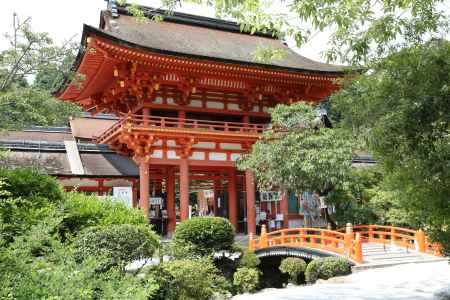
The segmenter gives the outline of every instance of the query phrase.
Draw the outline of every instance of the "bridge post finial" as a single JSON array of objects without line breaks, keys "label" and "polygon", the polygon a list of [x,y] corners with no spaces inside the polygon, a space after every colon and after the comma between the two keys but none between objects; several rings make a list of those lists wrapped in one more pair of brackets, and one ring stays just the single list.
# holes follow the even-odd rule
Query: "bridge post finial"
[{"label": "bridge post finial", "polygon": [[261,230],[260,241],[259,245],[261,249],[262,248],[268,247],[267,232],[266,225],[262,225]]},{"label": "bridge post finial", "polygon": [[363,263],[363,258],[362,245],[361,240],[360,233],[356,233],[355,237],[354,246],[354,260],[358,263]]},{"label": "bridge post finial", "polygon": [[346,226],[346,233],[351,233],[349,234],[353,233],[353,227],[351,223],[347,223]]},{"label": "bridge post finial", "polygon": [[422,229],[420,229],[416,231],[415,235],[415,239],[416,249],[420,252],[425,253],[426,251],[425,234]]},{"label": "bridge post finial", "polygon": [[353,238],[353,228],[351,223],[347,223],[346,226],[346,228],[344,236],[344,248],[348,257],[349,256],[351,255],[352,242]]}]

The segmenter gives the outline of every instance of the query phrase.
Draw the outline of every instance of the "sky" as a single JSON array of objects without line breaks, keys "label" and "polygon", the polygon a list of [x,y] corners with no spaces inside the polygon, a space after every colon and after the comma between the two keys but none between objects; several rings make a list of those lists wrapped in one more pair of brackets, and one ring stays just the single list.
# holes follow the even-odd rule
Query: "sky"
[{"label": "sky", "polygon": [[[61,43],[76,35],[76,41],[81,40],[82,27],[83,23],[98,27],[99,21],[100,11],[106,8],[106,2],[103,0],[17,0],[9,1],[3,0],[0,12],[0,51],[4,49],[8,46],[3,34],[12,30],[13,13],[16,12],[22,20],[31,17],[31,24],[34,31],[43,32],[48,32],[57,43]],[[321,55],[326,46],[326,34],[319,35],[300,49],[298,49],[288,41],[289,46],[301,54],[311,59],[324,61]],[[193,14],[214,17],[214,13],[212,9],[195,5],[183,5],[178,11]],[[154,7],[159,7],[159,1],[155,0],[136,0],[138,4]]]}]

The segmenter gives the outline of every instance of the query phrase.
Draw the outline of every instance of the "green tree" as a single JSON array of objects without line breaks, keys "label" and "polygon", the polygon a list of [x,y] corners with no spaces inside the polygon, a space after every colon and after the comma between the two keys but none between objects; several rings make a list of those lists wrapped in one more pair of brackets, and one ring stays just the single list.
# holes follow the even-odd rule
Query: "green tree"
[{"label": "green tree", "polygon": [[238,162],[238,166],[241,170],[250,169],[255,173],[257,182],[261,188],[269,190],[279,188],[284,191],[298,193],[306,191],[316,191],[321,195],[326,195],[331,191],[341,186],[347,179],[351,170],[352,148],[350,141],[340,130],[323,127],[313,107],[303,103],[297,103],[289,106],[280,104],[271,111],[272,122],[271,129],[265,132],[262,139],[253,145],[251,153]]},{"label": "green tree", "polygon": [[[75,56],[76,48],[70,40],[61,46],[56,46],[47,33],[41,33],[35,32],[31,29],[30,18],[21,21],[18,16],[14,13],[12,32],[5,35],[10,45],[7,49],[0,49],[0,113],[2,117],[0,121],[0,129],[15,129],[31,125],[56,126],[66,125],[69,117],[80,113],[81,109],[75,105],[57,101],[50,93],[63,82],[65,77],[70,75],[70,68]],[[34,83],[30,84],[34,79]]]},{"label": "green tree", "polygon": [[442,40],[435,40],[419,46],[412,47],[391,55],[385,60],[375,65],[371,72],[360,77],[332,98],[334,108],[341,113],[343,126],[363,137],[364,141],[383,167],[386,177],[386,183],[397,200],[400,209],[392,212],[392,218],[396,216],[405,220],[412,226],[426,227],[434,239],[442,241],[449,247],[450,191],[450,42]]}]

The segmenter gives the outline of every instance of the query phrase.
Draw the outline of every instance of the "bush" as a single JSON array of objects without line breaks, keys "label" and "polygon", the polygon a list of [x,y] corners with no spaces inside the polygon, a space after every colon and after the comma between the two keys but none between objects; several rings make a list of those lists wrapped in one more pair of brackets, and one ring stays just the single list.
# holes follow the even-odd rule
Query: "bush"
[{"label": "bush", "polygon": [[159,245],[159,239],[153,231],[147,225],[136,225],[123,224],[119,225],[101,226],[90,227],[80,233],[74,242],[75,252],[75,256],[78,261],[82,261],[91,256],[105,257],[108,261],[106,268],[117,265],[123,268],[127,264],[138,259],[151,258]]},{"label": "bush", "polygon": [[[230,222],[226,219],[218,217],[197,217],[192,219],[184,221],[177,226],[173,238],[173,248],[175,256],[180,257],[180,255],[190,253],[194,256],[200,256],[209,255],[216,251],[223,250],[228,250],[232,249],[234,238],[234,231]],[[180,249],[184,249],[187,248],[186,251],[179,251]]]},{"label": "bush", "polygon": [[332,277],[339,276],[347,275],[351,273],[351,268],[349,264],[345,259],[336,257],[328,257],[316,259],[312,261],[307,265],[305,273],[305,280],[309,283],[314,283],[318,279],[324,279],[326,280]]},{"label": "bush", "polygon": [[[178,300],[189,300],[193,299],[200,300],[207,300],[218,294],[225,294],[226,282],[224,277],[220,275],[218,271],[209,259],[203,258],[204,259],[174,260],[163,264],[163,277],[171,281],[165,283],[166,288],[171,290],[165,292],[166,297],[163,299]],[[156,277],[161,275],[153,273]]]},{"label": "bush", "polygon": [[144,216],[141,210],[127,207],[122,203],[112,201],[108,199],[100,200],[95,196],[91,196],[80,193],[67,193],[65,199],[63,206],[63,218],[59,229],[59,233],[63,240],[71,235],[75,235],[80,231],[90,226],[108,225],[115,224],[146,224]]},{"label": "bush", "polygon": [[79,264],[74,258],[72,249],[54,238],[51,233],[54,229],[53,224],[40,224],[32,227],[28,234],[17,238],[8,248],[0,249],[0,280],[1,284],[0,291],[0,299],[140,299],[144,300],[152,299],[155,291],[155,285],[150,281],[143,281],[136,277],[126,275],[117,268],[113,268],[107,272],[99,274],[95,271],[103,261],[97,257],[89,257]]},{"label": "bush", "polygon": [[255,268],[259,266],[260,264],[260,260],[256,255],[254,252],[249,252],[248,250],[244,250],[240,259],[239,264],[240,267]]},{"label": "bush", "polygon": [[[0,179],[1,177],[5,185],[1,188],[8,192],[10,198],[40,199],[39,200],[45,199],[50,202],[55,203],[60,202],[63,198],[63,192],[62,188],[56,179],[36,169],[30,168],[24,168],[12,169],[0,168]],[[40,203],[42,201],[36,201]]]},{"label": "bush", "polygon": [[0,168],[0,236],[6,244],[11,243],[15,237],[23,233],[41,220],[51,215],[56,214],[56,207],[62,202],[63,193],[61,188],[55,179],[34,169],[10,169]]},{"label": "bush", "polygon": [[257,289],[259,282],[259,270],[253,268],[241,267],[243,268],[238,268],[233,277],[233,283],[237,288],[239,292],[253,292]]},{"label": "bush", "polygon": [[295,284],[298,284],[299,275],[304,272],[305,272],[306,268],[306,263],[303,259],[299,258],[292,257],[288,257],[288,258],[283,259],[279,267],[279,269],[282,273],[286,274],[286,273],[290,276],[290,281]]}]

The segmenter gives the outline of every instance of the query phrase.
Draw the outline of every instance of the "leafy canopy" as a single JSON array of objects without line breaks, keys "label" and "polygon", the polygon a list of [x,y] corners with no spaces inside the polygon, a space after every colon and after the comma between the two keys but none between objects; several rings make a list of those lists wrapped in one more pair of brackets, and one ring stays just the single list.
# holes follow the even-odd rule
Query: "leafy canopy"
[{"label": "leafy canopy", "polygon": [[17,129],[24,126],[36,125],[47,126],[57,126],[66,125],[69,116],[80,114],[81,108],[72,104],[59,102],[50,94],[61,85],[65,77],[70,75],[70,67],[75,57],[76,47],[70,40],[61,46],[56,46],[47,33],[40,33],[32,30],[29,17],[23,21],[14,13],[12,31],[4,35],[10,45],[5,49],[0,49],[0,116],[0,129]]},{"label": "leafy canopy", "polygon": [[402,207],[408,211],[408,218],[411,226],[425,226],[438,239],[449,244],[450,193],[450,42],[442,40],[435,40],[419,46],[412,47],[391,55],[385,60],[374,66],[372,72],[360,77],[340,92],[332,96],[333,107],[340,112],[342,125],[362,137],[372,153],[376,156],[382,166],[387,177],[387,183]]},{"label": "leafy canopy", "polygon": [[285,191],[300,193],[304,191],[316,191],[321,194],[325,194],[344,183],[351,169],[352,153],[352,144],[340,130],[323,127],[320,119],[317,115],[314,108],[301,102],[290,105],[278,105],[271,111],[272,123],[272,128],[264,133],[263,138],[254,144],[250,154],[245,156],[238,162],[238,166],[241,170],[250,169],[255,173],[257,182],[261,188],[269,190],[276,188],[280,188]]}]

